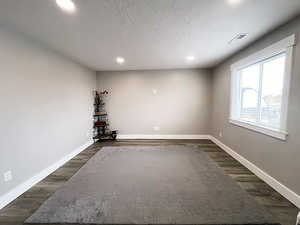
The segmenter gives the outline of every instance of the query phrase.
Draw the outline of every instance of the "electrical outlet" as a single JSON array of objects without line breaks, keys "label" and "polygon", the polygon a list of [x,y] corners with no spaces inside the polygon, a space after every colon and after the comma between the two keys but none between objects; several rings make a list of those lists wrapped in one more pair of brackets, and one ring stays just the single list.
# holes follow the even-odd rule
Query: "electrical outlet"
[{"label": "electrical outlet", "polygon": [[223,134],[221,130],[219,133],[219,137],[223,137]]},{"label": "electrical outlet", "polygon": [[159,131],[160,129],[160,127],[158,126],[154,126],[153,129],[155,131]]},{"label": "electrical outlet", "polygon": [[12,172],[10,171],[8,171],[3,174],[4,178],[4,181],[7,182],[11,180],[12,180]]}]

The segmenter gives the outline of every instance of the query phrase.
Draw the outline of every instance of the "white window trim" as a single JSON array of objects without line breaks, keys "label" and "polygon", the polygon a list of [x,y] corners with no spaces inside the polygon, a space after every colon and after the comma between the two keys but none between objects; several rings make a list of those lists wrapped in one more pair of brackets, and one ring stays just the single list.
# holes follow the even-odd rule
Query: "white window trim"
[{"label": "white window trim", "polygon": [[284,131],[281,131],[269,128],[270,127],[264,127],[257,124],[251,123],[252,122],[238,120],[230,119],[230,123],[238,126],[243,127],[248,129],[253,130],[257,132],[262,133],[269,136],[277,138],[277,139],[286,140],[288,133]]},{"label": "white window trim", "polygon": [[[294,34],[262,50],[239,61],[231,65],[231,88],[230,111],[230,115],[229,122],[235,125],[249,129],[270,136],[283,140],[286,140],[288,134],[287,129],[287,119],[288,103],[290,84],[291,75],[292,67],[293,49],[296,43],[296,38]],[[281,123],[280,130],[274,129],[246,121],[241,120],[237,119],[236,111],[233,102],[236,99],[238,79],[237,80],[238,71],[246,67],[277,55],[282,53],[286,53],[286,64],[284,77],[283,92],[282,100]]]}]

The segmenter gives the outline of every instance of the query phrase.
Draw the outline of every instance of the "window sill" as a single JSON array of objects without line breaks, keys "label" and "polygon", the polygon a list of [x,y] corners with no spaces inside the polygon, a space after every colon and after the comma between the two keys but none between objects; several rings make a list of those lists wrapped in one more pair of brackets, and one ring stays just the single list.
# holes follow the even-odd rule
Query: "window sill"
[{"label": "window sill", "polygon": [[282,140],[286,140],[287,138],[288,133],[283,131],[276,130],[269,128],[268,128],[254,124],[253,124],[249,122],[242,121],[231,119],[230,118],[229,122],[235,125],[249,129],[275,138]]}]

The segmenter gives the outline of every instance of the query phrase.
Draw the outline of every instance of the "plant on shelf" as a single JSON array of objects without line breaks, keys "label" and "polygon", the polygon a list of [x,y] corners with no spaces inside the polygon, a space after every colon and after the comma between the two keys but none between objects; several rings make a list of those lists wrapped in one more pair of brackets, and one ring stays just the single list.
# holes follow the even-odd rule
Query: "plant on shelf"
[{"label": "plant on shelf", "polygon": [[104,96],[108,94],[108,91],[104,90],[103,92],[98,93],[98,91],[95,92],[94,107],[94,138],[93,136],[94,141],[113,140],[115,140],[117,136],[117,131],[115,130],[111,131],[109,128],[108,120],[107,118],[107,114],[104,108],[105,104],[103,100]]}]

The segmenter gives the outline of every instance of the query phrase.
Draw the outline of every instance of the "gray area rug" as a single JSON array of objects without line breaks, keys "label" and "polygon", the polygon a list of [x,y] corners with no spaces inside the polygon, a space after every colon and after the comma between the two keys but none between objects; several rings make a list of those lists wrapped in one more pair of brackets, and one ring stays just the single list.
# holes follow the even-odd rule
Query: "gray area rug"
[{"label": "gray area rug", "polygon": [[64,185],[49,198],[32,216],[27,219],[25,223],[62,223],[95,224],[220,224],[275,224],[272,215],[268,212],[243,190],[213,162],[200,148],[184,146],[131,146],[129,147],[105,147],[92,158]]}]

